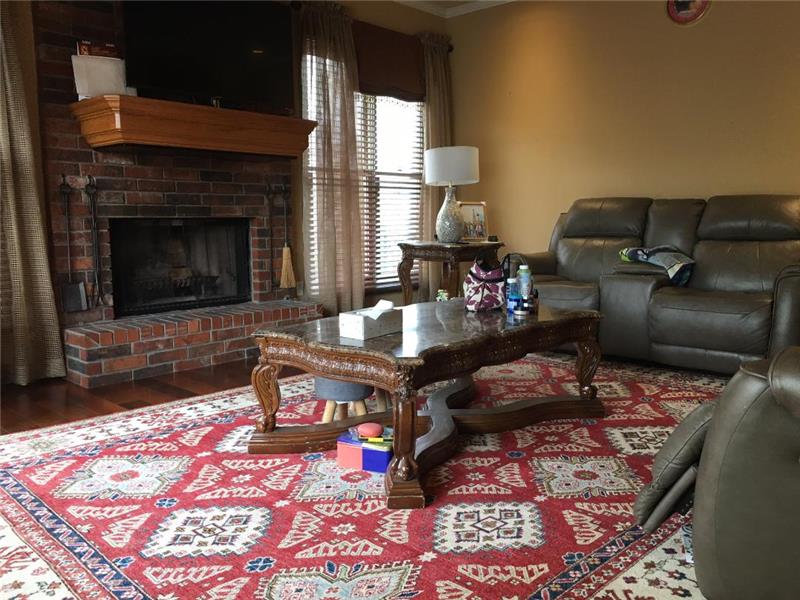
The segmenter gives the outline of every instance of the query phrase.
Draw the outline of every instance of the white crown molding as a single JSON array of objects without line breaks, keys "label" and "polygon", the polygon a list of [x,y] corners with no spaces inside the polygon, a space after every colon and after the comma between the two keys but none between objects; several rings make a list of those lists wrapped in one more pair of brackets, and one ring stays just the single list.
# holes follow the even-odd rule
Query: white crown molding
[{"label": "white crown molding", "polygon": [[450,7],[443,6],[442,2],[431,2],[424,0],[396,0],[398,3],[447,19],[494,7],[514,1],[515,0],[479,0],[468,2]]}]

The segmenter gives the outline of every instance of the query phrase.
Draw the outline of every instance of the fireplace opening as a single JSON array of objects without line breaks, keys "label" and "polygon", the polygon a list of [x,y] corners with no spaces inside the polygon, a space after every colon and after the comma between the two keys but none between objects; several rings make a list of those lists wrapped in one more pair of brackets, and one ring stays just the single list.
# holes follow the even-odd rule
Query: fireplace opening
[{"label": "fireplace opening", "polygon": [[250,299],[249,252],[249,219],[185,218],[117,218],[110,220],[111,256],[115,313],[117,317],[245,302]]}]

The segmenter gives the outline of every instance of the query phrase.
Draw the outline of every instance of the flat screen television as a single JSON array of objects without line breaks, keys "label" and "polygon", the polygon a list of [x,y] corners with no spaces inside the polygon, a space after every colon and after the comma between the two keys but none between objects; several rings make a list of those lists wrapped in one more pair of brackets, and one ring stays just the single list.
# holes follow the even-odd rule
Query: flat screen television
[{"label": "flat screen television", "polygon": [[128,0],[123,3],[124,51],[128,85],[136,87],[141,96],[211,105],[213,97],[220,97],[220,106],[276,114],[293,114],[293,82],[291,9],[288,4],[277,2],[155,2]]}]

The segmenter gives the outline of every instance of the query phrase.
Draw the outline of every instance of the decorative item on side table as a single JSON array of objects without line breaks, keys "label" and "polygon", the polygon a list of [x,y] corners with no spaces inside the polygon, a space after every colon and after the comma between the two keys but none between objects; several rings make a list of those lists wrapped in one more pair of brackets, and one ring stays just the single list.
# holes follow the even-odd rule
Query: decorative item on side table
[{"label": "decorative item on side table", "polygon": [[465,241],[488,241],[488,228],[486,216],[486,202],[459,202],[460,211],[465,224],[464,234],[462,239]]},{"label": "decorative item on side table", "polygon": [[433,186],[446,186],[446,193],[444,202],[437,216],[436,225],[436,235],[439,242],[444,243],[455,243],[461,240],[465,227],[460,207],[456,201],[454,186],[477,183],[479,179],[479,157],[478,148],[470,146],[452,146],[429,149],[425,151],[424,160],[425,184]]}]

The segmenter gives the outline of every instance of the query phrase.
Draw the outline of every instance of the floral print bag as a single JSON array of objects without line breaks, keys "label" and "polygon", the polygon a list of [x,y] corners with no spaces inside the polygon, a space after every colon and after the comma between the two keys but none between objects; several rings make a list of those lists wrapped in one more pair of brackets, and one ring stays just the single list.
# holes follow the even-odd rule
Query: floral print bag
[{"label": "floral print bag", "polygon": [[505,303],[505,281],[503,269],[501,265],[494,266],[480,259],[476,259],[465,278],[463,288],[466,310],[473,312],[495,310],[503,307]]}]

